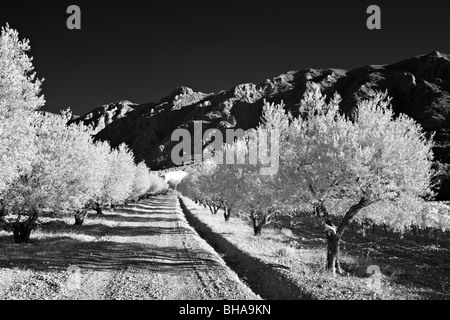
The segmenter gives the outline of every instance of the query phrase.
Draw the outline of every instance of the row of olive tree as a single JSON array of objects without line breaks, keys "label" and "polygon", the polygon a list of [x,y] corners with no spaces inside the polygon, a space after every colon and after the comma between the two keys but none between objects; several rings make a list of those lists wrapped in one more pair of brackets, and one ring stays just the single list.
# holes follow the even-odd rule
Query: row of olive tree
[{"label": "row of olive tree", "polygon": [[294,117],[285,111],[284,106],[266,103],[264,107],[262,122],[259,127],[227,148],[248,158],[251,151],[250,141],[276,129],[280,134],[279,148],[280,168],[275,175],[260,175],[261,165],[241,164],[216,164],[213,159],[205,161],[203,167],[195,168],[178,188],[191,197],[205,201],[219,201],[250,215],[257,235],[274,214],[286,214],[310,206],[311,212],[323,225],[327,242],[327,269],[334,273],[342,273],[339,261],[339,250],[342,237],[349,224],[360,216],[399,230],[422,221],[439,221],[439,228],[450,228],[449,209],[428,210],[424,198],[430,194],[430,181],[432,177],[432,139],[427,139],[418,124],[405,115],[394,116],[387,93],[380,93],[368,100],[359,103],[352,120],[339,112],[340,97],[336,94],[328,103],[318,87],[311,83],[300,104],[299,117]]},{"label": "row of olive tree", "polygon": [[40,93],[42,80],[37,79],[33,71],[32,58],[27,55],[29,48],[28,41],[19,39],[17,31],[6,26],[2,31],[0,42],[0,167],[0,216],[4,216],[7,212],[14,217],[13,227],[14,237],[17,243],[27,242],[40,214],[44,211],[70,214],[76,212],[75,219],[76,224],[82,224],[87,214],[89,208],[93,208],[101,215],[103,207],[119,204],[129,200],[137,200],[145,194],[158,192],[167,187],[163,179],[151,172],[143,162],[135,165],[134,156],[124,144],[112,150],[107,142],[94,142],[92,138],[92,129],[81,124],[67,124],[71,117],[70,111],[64,111],[61,116],[37,111],[44,103],[44,98]]}]

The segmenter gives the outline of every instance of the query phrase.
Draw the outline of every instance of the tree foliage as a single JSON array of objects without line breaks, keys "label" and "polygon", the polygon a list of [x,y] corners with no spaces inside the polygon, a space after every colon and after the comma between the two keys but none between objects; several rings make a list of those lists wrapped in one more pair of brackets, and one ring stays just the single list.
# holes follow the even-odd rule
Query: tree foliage
[{"label": "tree foliage", "polygon": [[164,178],[160,177],[157,173],[151,172],[144,162],[140,162],[136,167],[133,185],[132,190],[131,199],[136,200],[143,196],[153,194],[157,194],[166,191],[169,187]]},{"label": "tree foliage", "polygon": [[149,177],[150,179],[150,186],[148,189],[147,193],[150,194],[156,194],[163,193],[167,191],[169,187],[167,183],[164,178],[160,177],[157,173],[153,172],[151,172]]},{"label": "tree foliage", "polygon": [[31,58],[26,54],[30,49],[29,40],[20,40],[17,31],[12,29],[8,26],[2,28],[0,39],[0,168],[0,193],[5,190],[8,184],[15,178],[30,169],[31,161],[34,153],[33,144],[34,131],[31,122],[32,112],[40,108],[44,103],[44,97],[40,95],[42,81],[36,78]]},{"label": "tree foliage", "polygon": [[17,178],[5,194],[4,201],[11,210],[19,214],[31,211],[51,210],[57,212],[72,212],[84,207],[87,201],[94,197],[100,192],[106,172],[106,159],[97,152],[98,146],[93,143],[90,129],[82,125],[71,124],[67,127],[67,123],[70,118],[70,113],[65,113],[61,116],[51,114],[35,113],[33,123],[36,134],[34,142],[36,152],[33,156],[31,164],[31,170]]},{"label": "tree foliage", "polygon": [[[423,210],[425,196],[430,193],[430,180],[432,176],[432,140],[426,138],[420,126],[412,119],[404,115],[394,115],[390,105],[390,100],[386,93],[379,93],[370,99],[360,102],[351,119],[339,111],[340,97],[336,94],[330,99],[322,95],[318,86],[310,84],[300,104],[297,118],[286,112],[283,105],[265,103],[261,125],[253,133],[249,133],[241,140],[228,147],[247,155],[253,151],[248,142],[255,134],[276,129],[280,132],[280,168],[276,174],[268,176],[258,174],[260,166],[248,163],[241,165],[209,165],[212,169],[199,169],[189,181],[200,184],[190,188],[190,193],[209,200],[216,197],[226,202],[239,204],[240,209],[251,213],[252,219],[260,217],[265,223],[272,212],[289,212],[310,204],[315,215],[323,223],[327,240],[327,266],[332,272],[341,271],[339,260],[339,245],[348,223],[360,217],[368,218],[377,223],[389,224],[398,230],[415,222],[422,215],[430,216],[432,210]],[[440,217],[438,221],[447,221]]]},{"label": "tree foliage", "polygon": [[108,163],[107,167],[108,167],[107,173],[98,202],[101,205],[114,205],[123,202],[132,195],[135,172],[134,156],[125,144],[121,144],[118,148],[110,151],[107,158]]},{"label": "tree foliage", "polygon": [[151,177],[150,172],[148,168],[145,163],[146,162],[140,162],[135,168],[133,184],[132,185],[132,191],[130,197],[131,198],[135,200],[136,200],[141,196],[145,194],[149,189],[151,185]]}]

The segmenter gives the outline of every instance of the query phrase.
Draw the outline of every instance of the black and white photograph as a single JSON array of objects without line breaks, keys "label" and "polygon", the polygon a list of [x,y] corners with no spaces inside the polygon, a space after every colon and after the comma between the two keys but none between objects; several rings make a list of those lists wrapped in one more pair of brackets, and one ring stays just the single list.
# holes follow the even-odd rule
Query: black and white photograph
[{"label": "black and white photograph", "polygon": [[0,300],[145,300],[157,309],[164,301],[165,318],[222,319],[245,316],[261,319],[275,318],[302,305],[300,300],[450,300],[450,2],[438,0],[424,1],[264,1],[249,0],[125,1],[22,1],[1,2],[0,16]]}]

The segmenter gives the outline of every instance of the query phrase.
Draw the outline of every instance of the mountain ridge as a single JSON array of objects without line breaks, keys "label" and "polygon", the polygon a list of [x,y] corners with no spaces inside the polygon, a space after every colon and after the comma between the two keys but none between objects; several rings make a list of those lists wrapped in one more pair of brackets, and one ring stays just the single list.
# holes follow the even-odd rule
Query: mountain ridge
[{"label": "mountain ridge", "polygon": [[298,71],[290,71],[259,83],[244,83],[216,93],[197,92],[187,87],[178,87],[173,92],[156,103],[134,104],[128,101],[122,101],[98,107],[89,113],[74,120],[96,127],[96,139],[109,141],[113,147],[125,142],[133,151],[137,161],[143,160],[154,169],[164,169],[174,166],[170,159],[171,148],[179,142],[171,142],[171,133],[178,128],[185,128],[193,132],[193,121],[202,121],[203,129],[216,128],[223,130],[230,128],[240,128],[246,130],[256,127],[259,123],[264,101],[279,103],[283,101],[286,109],[296,114],[300,102],[309,82],[317,83],[324,94],[330,97],[337,91],[342,97],[341,111],[348,114],[352,113],[359,101],[369,98],[379,91],[387,91],[392,98],[393,110],[397,113],[404,113],[413,118],[429,133],[435,132],[435,152],[436,168],[441,172],[437,180],[438,200],[450,200],[450,56],[436,51],[427,54],[408,58],[399,62],[383,65],[370,65],[349,70],[333,68],[317,69],[310,68]]}]

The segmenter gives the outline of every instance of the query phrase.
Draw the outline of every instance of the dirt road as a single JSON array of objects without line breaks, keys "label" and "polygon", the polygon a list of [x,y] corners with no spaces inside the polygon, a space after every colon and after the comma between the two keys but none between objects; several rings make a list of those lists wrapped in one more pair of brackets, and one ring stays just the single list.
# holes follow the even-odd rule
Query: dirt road
[{"label": "dirt road", "polygon": [[[102,218],[91,218],[82,228],[64,225],[56,228],[51,223],[38,234],[34,243],[22,247],[9,243],[1,243],[0,268],[0,299],[7,299],[181,299],[259,299],[226,265],[221,258],[207,243],[203,241],[187,223],[180,208],[177,198],[173,193],[165,196],[153,197],[141,203],[127,206],[105,214]],[[51,234],[46,228],[59,230]],[[69,265],[72,272],[66,272]]]}]

